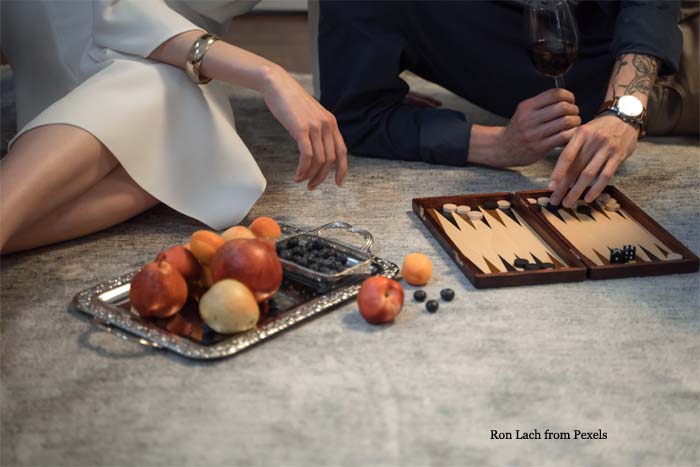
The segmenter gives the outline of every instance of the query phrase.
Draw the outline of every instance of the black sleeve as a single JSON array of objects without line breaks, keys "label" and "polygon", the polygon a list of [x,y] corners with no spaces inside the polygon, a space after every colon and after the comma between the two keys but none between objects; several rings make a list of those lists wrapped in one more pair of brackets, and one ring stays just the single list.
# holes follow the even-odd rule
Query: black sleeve
[{"label": "black sleeve", "polygon": [[612,50],[615,57],[628,53],[636,53],[654,56],[660,59],[662,63],[660,75],[671,74],[678,70],[682,48],[682,36],[678,26],[680,7],[680,0],[623,0],[620,5],[620,9],[616,21]]},{"label": "black sleeve", "polygon": [[399,27],[400,9],[395,2],[380,2],[374,3],[353,1],[345,2],[332,0],[320,2],[319,32],[318,37],[321,97],[321,103],[335,115],[350,152],[357,155],[455,165],[466,165],[471,125],[462,113],[446,109],[424,108],[404,104],[403,100],[408,90],[408,85],[399,76],[404,67],[406,40]]}]

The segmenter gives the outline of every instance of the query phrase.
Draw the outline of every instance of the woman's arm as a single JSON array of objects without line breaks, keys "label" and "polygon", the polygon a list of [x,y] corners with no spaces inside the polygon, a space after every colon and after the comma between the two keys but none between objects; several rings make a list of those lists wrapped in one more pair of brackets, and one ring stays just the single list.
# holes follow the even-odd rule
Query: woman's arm
[{"label": "woman's arm", "polygon": [[[340,187],[343,183],[347,170],[347,151],[334,116],[323,108],[295,79],[280,66],[264,58],[222,41],[217,41],[211,45],[200,66],[200,72],[203,76],[256,90],[262,93],[266,104],[273,114],[294,138],[300,151],[300,158],[294,181],[300,182],[308,179],[308,189],[315,189],[325,178],[335,164],[335,181]],[[190,48],[196,39],[205,32],[201,30],[191,30],[175,36],[164,42],[150,54],[148,58],[184,69]]]}]

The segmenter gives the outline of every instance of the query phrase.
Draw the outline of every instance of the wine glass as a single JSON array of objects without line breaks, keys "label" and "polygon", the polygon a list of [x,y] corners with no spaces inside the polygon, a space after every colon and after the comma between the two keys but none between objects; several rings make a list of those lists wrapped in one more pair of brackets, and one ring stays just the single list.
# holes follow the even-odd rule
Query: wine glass
[{"label": "wine glass", "polygon": [[526,22],[528,29],[528,51],[530,59],[537,70],[547,76],[554,77],[556,88],[564,88],[563,75],[570,69],[576,58],[578,47],[578,34],[577,25],[567,0],[529,0],[526,10]]}]

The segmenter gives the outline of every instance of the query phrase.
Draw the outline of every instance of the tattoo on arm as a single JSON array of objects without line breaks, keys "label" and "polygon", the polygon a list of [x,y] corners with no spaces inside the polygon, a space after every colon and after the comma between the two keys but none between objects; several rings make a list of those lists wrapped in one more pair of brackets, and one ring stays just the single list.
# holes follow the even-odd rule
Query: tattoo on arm
[{"label": "tattoo on arm", "polygon": [[608,94],[609,98],[625,95],[638,94],[648,96],[655,82],[658,73],[659,65],[659,60],[655,57],[638,54],[627,54],[621,56],[616,60],[611,77],[608,89]]}]

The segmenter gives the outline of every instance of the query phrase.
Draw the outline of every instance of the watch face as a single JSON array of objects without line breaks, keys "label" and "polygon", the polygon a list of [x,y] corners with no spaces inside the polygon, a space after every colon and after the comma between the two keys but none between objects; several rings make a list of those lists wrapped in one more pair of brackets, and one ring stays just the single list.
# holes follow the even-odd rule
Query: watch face
[{"label": "watch face", "polygon": [[632,117],[637,117],[641,115],[643,111],[643,106],[640,100],[632,95],[626,95],[619,98],[617,105],[617,107],[621,113],[627,116]]}]

